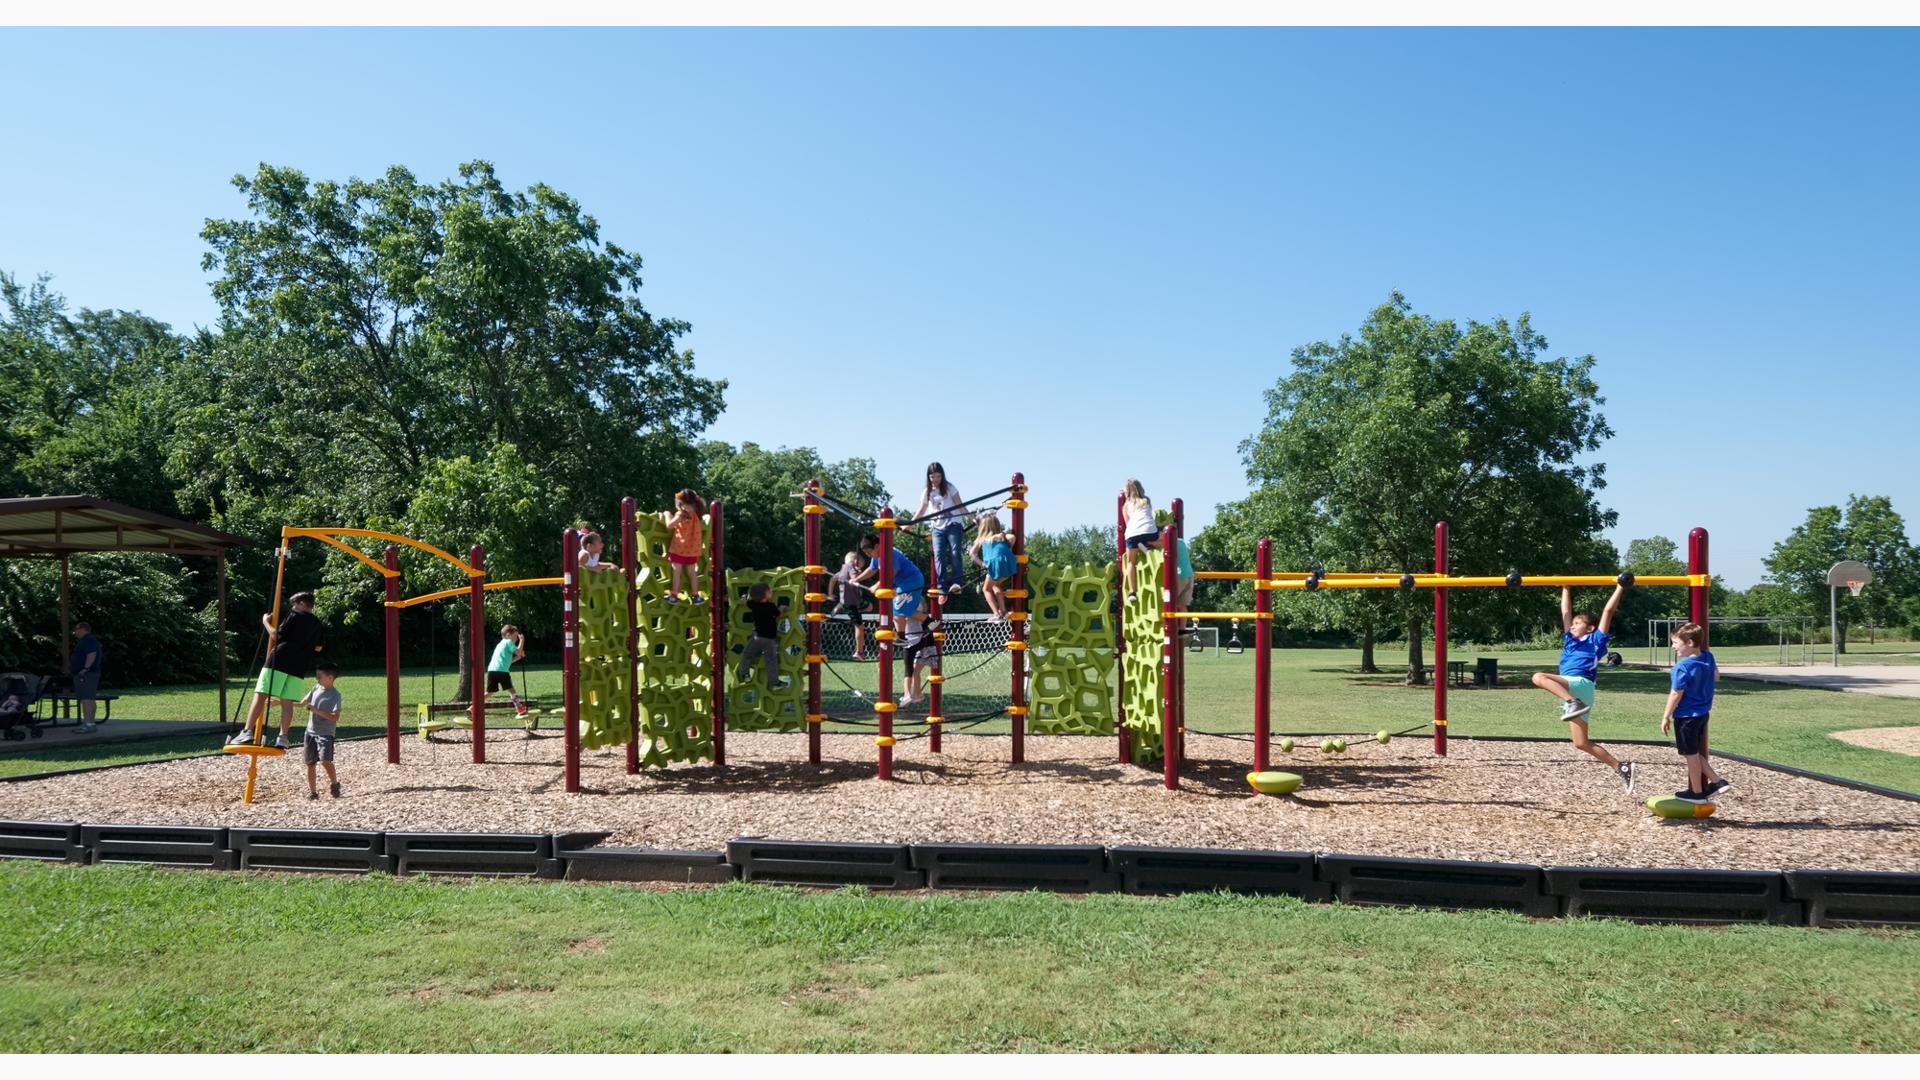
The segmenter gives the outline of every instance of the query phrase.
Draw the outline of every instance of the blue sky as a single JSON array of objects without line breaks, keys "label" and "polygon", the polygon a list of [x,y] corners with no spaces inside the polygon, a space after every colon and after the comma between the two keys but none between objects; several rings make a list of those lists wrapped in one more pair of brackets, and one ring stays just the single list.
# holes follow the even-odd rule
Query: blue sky
[{"label": "blue sky", "polygon": [[715,437],[875,457],[896,492],[914,488],[928,459],[941,459],[965,492],[985,491],[1026,470],[1038,529],[1111,520],[1113,492],[1136,474],[1160,503],[1182,495],[1197,523],[1246,490],[1236,444],[1257,429],[1291,346],[1351,330],[1396,287],[1422,312],[1463,319],[1530,313],[1556,355],[1594,354],[1615,437],[1603,450],[1618,541],[1709,526],[1718,570],[1739,587],[1759,580],[1763,556],[1813,506],[1871,492],[1920,517],[1910,418],[1920,389],[1912,322],[1920,287],[1920,35],[1904,31],[1235,30],[0,31],[9,107],[0,182],[0,270],[50,274],[75,306],[136,308],[185,328],[213,320],[197,235],[204,218],[243,212],[227,178],[268,161],[329,178],[375,174],[398,162],[433,180],[483,157],[515,188],[541,180],[579,197],[612,240],[644,256],[648,307],[690,321],[700,368],[733,384]]}]

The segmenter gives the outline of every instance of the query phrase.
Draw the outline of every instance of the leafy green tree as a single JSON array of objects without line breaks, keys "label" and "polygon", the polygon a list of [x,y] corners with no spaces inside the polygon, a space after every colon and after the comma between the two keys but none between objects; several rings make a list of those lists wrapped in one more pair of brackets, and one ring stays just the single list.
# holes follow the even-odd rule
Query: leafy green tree
[{"label": "leafy green tree", "polygon": [[[1258,535],[1274,539],[1276,567],[1322,565],[1328,570],[1422,571],[1432,569],[1434,522],[1451,522],[1451,569],[1458,573],[1557,572],[1589,567],[1599,548],[1597,533],[1616,517],[1597,502],[1604,466],[1579,461],[1612,434],[1601,413],[1593,357],[1549,359],[1528,317],[1462,324],[1414,313],[1398,292],[1369,315],[1357,334],[1294,348],[1291,371],[1267,392],[1268,417],[1263,429],[1240,446],[1254,494],[1221,510],[1223,548],[1245,548]],[[1422,645],[1432,597],[1389,591],[1334,590],[1310,595],[1281,595],[1280,606],[1295,621],[1317,617],[1360,633],[1365,667],[1375,635],[1389,626],[1408,635],[1408,681],[1425,682]],[[1496,590],[1461,590],[1451,601],[1456,636],[1482,636],[1535,615],[1547,601]]]},{"label": "leafy green tree", "polygon": [[1053,566],[1078,565],[1102,565],[1116,560],[1116,545],[1112,526],[1080,525],[1056,531],[1039,531],[1028,534],[1023,543],[1031,564]]},{"label": "leafy green tree", "polygon": [[[116,687],[214,679],[217,672],[217,618],[212,603],[198,603],[195,577],[213,575],[209,559],[180,560],[167,555],[136,553],[78,553],[70,559],[70,605],[73,622],[89,621],[104,650],[103,684]],[[50,673],[63,672],[58,598],[60,565],[54,560],[0,560],[0,669]]]},{"label": "leafy green tree", "polygon": [[[696,487],[705,499],[722,498],[726,561],[729,567],[774,568],[804,566],[804,500],[798,496],[807,480],[818,478],[827,494],[862,511],[876,510],[890,498],[871,459],[856,458],[828,464],[813,448],[781,448],[770,450],[750,442],[736,446],[716,440],[700,445],[701,468]],[[830,569],[836,569],[844,552],[854,548],[864,528],[842,514],[822,514],[822,558]],[[668,510],[668,499],[642,510]]]},{"label": "leafy green tree", "polygon": [[1836,647],[1845,653],[1846,627],[1863,620],[1891,626],[1905,623],[1908,603],[1920,594],[1920,554],[1909,539],[1904,521],[1886,496],[1850,496],[1846,507],[1826,506],[1810,508],[1806,520],[1775,546],[1765,562],[1769,582],[1780,587],[1777,599],[1782,612],[1825,619],[1829,614],[1828,572],[1834,563],[1848,558],[1866,563],[1874,572],[1874,580],[1857,600],[1841,588],[1836,609],[1842,633]]}]

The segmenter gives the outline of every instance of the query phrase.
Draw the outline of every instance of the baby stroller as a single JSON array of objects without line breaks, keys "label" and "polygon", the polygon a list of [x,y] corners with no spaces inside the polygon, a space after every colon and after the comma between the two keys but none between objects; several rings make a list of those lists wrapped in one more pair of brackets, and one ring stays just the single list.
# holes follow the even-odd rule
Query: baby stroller
[{"label": "baby stroller", "polygon": [[11,741],[25,740],[29,737],[40,738],[43,733],[33,707],[41,695],[44,681],[41,677],[21,672],[0,674],[0,736]]}]

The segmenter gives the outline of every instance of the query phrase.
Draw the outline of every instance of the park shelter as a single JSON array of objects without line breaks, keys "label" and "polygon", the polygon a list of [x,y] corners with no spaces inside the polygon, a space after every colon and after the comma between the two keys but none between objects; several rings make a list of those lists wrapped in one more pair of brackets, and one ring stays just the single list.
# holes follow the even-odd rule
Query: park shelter
[{"label": "park shelter", "polygon": [[226,608],[226,560],[228,549],[253,546],[251,541],[168,516],[89,496],[43,496],[0,500],[0,559],[23,558],[57,559],[61,569],[59,590],[62,668],[66,668],[71,648],[69,558],[76,552],[144,552],[213,559],[216,568],[220,716],[227,717]]}]

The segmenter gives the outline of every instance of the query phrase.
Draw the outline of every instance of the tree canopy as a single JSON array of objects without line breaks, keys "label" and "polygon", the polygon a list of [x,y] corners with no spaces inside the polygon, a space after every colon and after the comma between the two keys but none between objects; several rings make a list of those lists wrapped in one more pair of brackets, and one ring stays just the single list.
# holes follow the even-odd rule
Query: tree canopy
[{"label": "tree canopy", "polygon": [[1916,598],[1920,598],[1920,553],[1908,538],[1905,522],[1888,497],[1852,495],[1845,506],[1820,506],[1809,509],[1806,519],[1773,548],[1765,563],[1770,583],[1779,587],[1769,594],[1779,614],[1814,616],[1823,622],[1829,615],[1828,571],[1837,562],[1847,558],[1865,563],[1874,572],[1874,580],[1857,599],[1841,588],[1836,609],[1842,629],[1859,621],[1890,625],[1913,622],[1920,612],[1915,610]]}]

